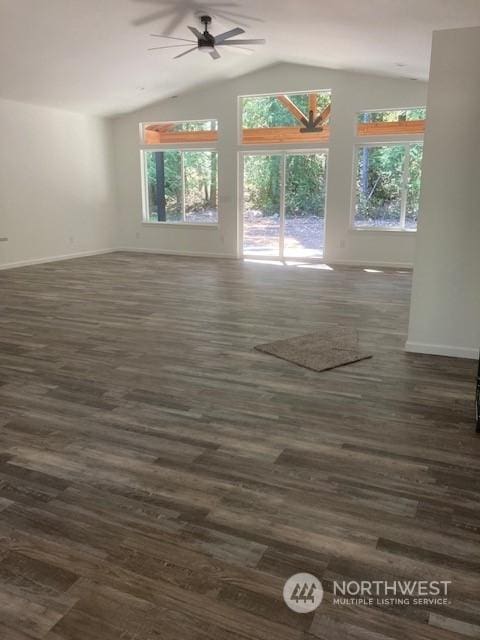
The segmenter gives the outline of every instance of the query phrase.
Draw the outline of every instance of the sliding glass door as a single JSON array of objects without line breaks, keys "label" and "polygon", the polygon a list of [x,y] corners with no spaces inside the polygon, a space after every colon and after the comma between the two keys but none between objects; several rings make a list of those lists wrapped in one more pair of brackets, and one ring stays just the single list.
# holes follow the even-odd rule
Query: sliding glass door
[{"label": "sliding glass door", "polygon": [[243,181],[243,255],[251,257],[302,258],[322,257],[324,248],[324,234],[327,158],[326,150],[307,152],[257,152],[243,154],[243,165],[242,169]]},{"label": "sliding glass door", "polygon": [[243,254],[254,256],[271,256],[278,257],[280,253],[280,214],[282,207],[281,180],[282,154],[270,154],[256,153],[243,156]]}]

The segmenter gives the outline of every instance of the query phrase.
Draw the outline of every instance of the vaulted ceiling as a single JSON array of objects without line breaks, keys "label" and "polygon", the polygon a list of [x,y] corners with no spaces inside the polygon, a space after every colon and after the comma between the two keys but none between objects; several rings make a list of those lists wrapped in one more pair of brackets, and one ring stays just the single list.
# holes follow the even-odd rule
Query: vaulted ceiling
[{"label": "vaulted ceiling", "polygon": [[[480,0],[329,0],[215,0],[205,3],[200,0],[0,0],[0,97],[95,114],[111,114],[124,112],[193,87],[200,83],[237,76],[272,63],[282,61],[427,80],[432,30],[480,25]],[[150,33],[163,33],[188,38],[187,24],[199,25],[195,13],[205,9],[216,17],[212,26],[213,34],[238,25],[246,29],[247,37],[265,37],[268,44],[249,56],[229,50],[217,61],[196,52],[177,60],[171,58],[182,49],[168,49],[150,52],[146,49],[160,44]]]}]

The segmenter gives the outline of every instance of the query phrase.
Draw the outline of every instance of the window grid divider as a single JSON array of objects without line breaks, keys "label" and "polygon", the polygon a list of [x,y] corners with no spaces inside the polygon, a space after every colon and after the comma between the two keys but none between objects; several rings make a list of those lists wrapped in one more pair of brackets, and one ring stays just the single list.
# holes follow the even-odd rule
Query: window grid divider
[{"label": "window grid divider", "polygon": [[186,203],[185,199],[186,183],[185,171],[184,152],[183,150],[180,150],[181,165],[182,187],[182,221],[185,222],[186,216]]},{"label": "window grid divider", "polygon": [[405,230],[406,215],[408,194],[409,179],[410,157],[410,143],[406,143],[404,146],[405,153],[403,167],[402,192],[401,200],[400,223],[400,229]]}]

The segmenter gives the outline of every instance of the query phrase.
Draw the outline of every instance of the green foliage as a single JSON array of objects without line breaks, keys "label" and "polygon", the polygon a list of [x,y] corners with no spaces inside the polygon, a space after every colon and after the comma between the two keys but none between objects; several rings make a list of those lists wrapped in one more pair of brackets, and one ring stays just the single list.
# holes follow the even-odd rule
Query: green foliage
[{"label": "green foliage", "polygon": [[[358,152],[356,183],[357,198],[356,207],[356,221],[361,223],[385,222],[399,225],[404,185],[404,168],[406,160],[405,145],[399,145],[369,146],[361,147]],[[418,212],[418,204],[421,180],[421,167],[423,148],[421,143],[410,145],[409,166],[407,190],[407,226],[415,226]]]},{"label": "green foliage", "polygon": [[183,202],[185,202],[185,214],[194,213],[199,213],[217,208],[217,154],[209,151],[188,151],[168,150],[163,152],[146,152],[146,168],[150,208],[149,215],[152,220],[157,220],[157,176],[156,157],[157,153],[163,153],[164,161],[165,189],[165,204],[168,221],[179,221],[183,219]]},{"label": "green foliage", "polygon": [[[299,123],[283,104],[274,96],[252,96],[243,98],[242,107],[242,122],[243,128],[258,128],[265,127],[269,128],[287,126],[300,126]],[[300,108],[305,115],[308,115],[308,94],[288,94],[288,96],[296,106]],[[331,97],[329,92],[317,93],[317,99],[318,109],[321,111],[331,102]]]},{"label": "green foliage", "polygon": [[395,222],[400,220],[400,203],[405,147],[395,146],[361,147],[358,151],[357,188],[357,220],[373,221],[379,219]]},{"label": "green foliage", "polygon": [[[326,172],[326,160],[324,154],[306,154],[291,154],[286,157],[286,168],[285,210],[288,216],[300,216],[323,215],[325,206]],[[244,197],[246,209],[261,211],[264,216],[279,214],[280,208],[280,164],[282,160],[281,155],[251,155],[245,157],[244,174]]]},{"label": "green foliage", "polygon": [[264,215],[268,215],[279,214],[280,206],[280,165],[281,157],[277,155],[265,156],[267,155],[251,155],[244,158],[244,177],[245,207],[249,209],[262,211]]},{"label": "green foliage", "polygon": [[364,123],[387,122],[396,122],[400,120],[405,120],[409,121],[414,120],[426,120],[426,107],[420,107],[418,108],[399,110],[371,111],[362,112],[358,114],[358,121]]},{"label": "green foliage", "polygon": [[408,227],[416,227],[418,216],[421,181],[423,150],[423,144],[418,143],[410,145],[409,174],[409,179],[407,195],[406,222]]},{"label": "green foliage", "polygon": [[286,163],[286,177],[285,210],[287,216],[294,216],[324,215],[325,206],[326,178],[326,158],[324,154],[313,154],[305,155],[288,155]]},{"label": "green foliage", "polygon": [[197,121],[183,121],[175,123],[172,129],[174,131],[213,131],[217,130],[218,126],[217,120],[199,120]]}]

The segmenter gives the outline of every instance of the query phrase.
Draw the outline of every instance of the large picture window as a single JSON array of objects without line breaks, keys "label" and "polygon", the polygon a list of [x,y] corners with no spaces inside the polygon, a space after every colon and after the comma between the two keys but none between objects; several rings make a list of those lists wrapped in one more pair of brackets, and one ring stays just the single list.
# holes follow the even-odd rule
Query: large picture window
[{"label": "large picture window", "polygon": [[145,204],[144,220],[147,222],[170,223],[214,224],[218,223],[217,190],[217,152],[213,150],[196,149],[194,150],[173,149],[169,150],[143,150],[145,186],[144,184]]},{"label": "large picture window", "polygon": [[371,144],[358,146],[356,150],[355,177],[354,227],[393,230],[415,230],[417,226],[423,146],[420,141],[411,143]]}]

